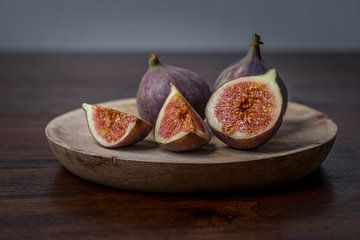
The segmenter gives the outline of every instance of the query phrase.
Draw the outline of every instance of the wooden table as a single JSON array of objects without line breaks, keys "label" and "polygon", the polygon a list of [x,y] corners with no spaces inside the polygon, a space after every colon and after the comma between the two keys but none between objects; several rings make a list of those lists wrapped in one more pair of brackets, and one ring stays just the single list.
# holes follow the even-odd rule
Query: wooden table
[{"label": "wooden table", "polygon": [[[57,115],[77,107],[83,102],[91,103],[134,96],[140,79],[146,68],[147,54],[4,54],[0,54],[0,100],[1,106],[0,129],[0,239],[203,239],[335,239],[360,239],[360,233],[360,91],[360,55],[336,54],[282,54],[265,56],[270,63],[278,68],[289,89],[290,100],[306,104],[325,112],[339,124],[339,135],[334,147],[321,169],[312,175],[290,185],[268,190],[224,194],[186,195],[152,194],[126,191],[99,186],[80,179],[66,171],[56,160],[50,150],[44,135],[44,128],[47,122]],[[238,58],[242,54],[161,54],[163,62],[186,67],[199,71],[210,82],[215,79],[221,69]]]}]

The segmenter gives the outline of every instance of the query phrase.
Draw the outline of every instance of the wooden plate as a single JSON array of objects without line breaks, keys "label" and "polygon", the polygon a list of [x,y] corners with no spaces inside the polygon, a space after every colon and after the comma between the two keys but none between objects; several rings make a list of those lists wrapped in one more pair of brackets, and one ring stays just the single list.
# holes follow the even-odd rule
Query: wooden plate
[{"label": "wooden plate", "polygon": [[[294,103],[290,103],[282,126],[274,138],[268,143],[256,150],[250,151],[242,151],[233,149],[220,142],[217,138],[213,137],[210,144],[195,152],[175,153],[164,150],[157,145],[151,135],[144,141],[133,146],[112,150],[100,147],[91,136],[87,127],[84,111],[77,109],[61,115],[54,119],[47,125],[45,130],[50,146],[56,157],[64,167],[77,176],[93,182],[109,186],[134,190],[158,192],[189,192],[232,191],[263,187],[287,183],[305,176],[317,169],[325,159],[333,144],[337,133],[337,127],[335,123],[320,112],[306,106]],[[135,99],[125,99],[103,103],[103,105],[113,107],[136,115],[136,108]]]}]

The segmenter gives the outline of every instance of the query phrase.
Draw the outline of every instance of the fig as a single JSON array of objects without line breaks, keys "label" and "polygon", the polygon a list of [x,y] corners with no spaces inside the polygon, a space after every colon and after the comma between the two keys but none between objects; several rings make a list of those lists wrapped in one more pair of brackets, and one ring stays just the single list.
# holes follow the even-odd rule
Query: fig
[{"label": "fig", "polygon": [[133,144],[142,140],[150,133],[153,127],[150,123],[134,116],[114,109],[101,106],[83,103],[82,106],[85,112],[89,130],[92,135],[97,142],[102,146],[108,148],[114,148],[126,146]]},{"label": "fig", "polygon": [[284,92],[279,85],[276,69],[270,69],[265,74],[253,76],[243,77],[227,82],[221,86],[213,93],[208,102],[206,108],[206,119],[213,133],[222,141],[233,148],[242,149],[251,149],[256,148],[269,141],[279,128],[283,119],[285,104]]},{"label": "fig", "polygon": [[170,83],[170,91],[159,113],[155,127],[155,140],[166,149],[177,152],[182,151],[188,151],[197,149],[209,142],[211,137],[207,127],[201,117],[194,109],[178,89],[174,85]]},{"label": "fig", "polygon": [[204,119],[205,115],[205,108],[207,101],[210,96],[210,89],[208,85],[199,74],[190,70],[173,66],[162,64],[156,54],[152,53],[149,57],[148,63],[149,67],[141,80],[137,95],[137,106],[140,117],[146,120],[152,124],[155,124],[156,119],[165,100],[169,93],[169,83],[174,84],[183,94],[186,99],[202,118]]},{"label": "fig", "polygon": [[[260,40],[260,36],[258,34],[254,33],[250,47],[245,57],[238,61],[232,64],[228,67],[224,69],[215,81],[214,85],[214,89],[216,89],[225,83],[229,81],[243,77],[263,74],[268,71],[271,67],[264,61],[261,55],[260,46],[264,43]],[[285,105],[284,111],[286,111],[288,99],[287,93],[287,89],[285,85],[279,75],[277,73],[277,81],[282,91]]]}]

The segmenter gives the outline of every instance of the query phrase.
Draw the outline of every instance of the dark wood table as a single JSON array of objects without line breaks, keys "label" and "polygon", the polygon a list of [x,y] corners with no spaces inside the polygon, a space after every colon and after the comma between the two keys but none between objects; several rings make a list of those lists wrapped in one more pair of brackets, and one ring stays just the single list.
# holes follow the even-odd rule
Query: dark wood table
[{"label": "dark wood table", "polygon": [[[292,184],[271,189],[227,194],[183,195],[140,193],[104,187],[83,180],[69,173],[57,162],[49,148],[44,133],[44,128],[48,121],[59,114],[80,106],[82,102],[99,102],[119,98],[133,97],[136,93],[137,86],[146,68],[147,54],[14,54],[2,53],[0,57],[0,100],[1,106],[0,129],[0,239],[216,239],[360,239],[360,55],[340,54],[269,54],[265,56],[270,63],[278,68],[289,89],[290,100],[306,104],[325,112],[339,124],[339,134],[333,149],[321,169],[309,176]],[[222,69],[242,54],[161,54],[163,62],[190,68],[200,72],[211,83]]]}]

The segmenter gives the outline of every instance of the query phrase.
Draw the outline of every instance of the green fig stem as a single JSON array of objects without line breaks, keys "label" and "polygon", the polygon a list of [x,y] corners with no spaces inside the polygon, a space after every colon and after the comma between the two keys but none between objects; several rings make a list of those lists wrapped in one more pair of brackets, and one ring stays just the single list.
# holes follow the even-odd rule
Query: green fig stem
[{"label": "green fig stem", "polygon": [[151,53],[149,56],[148,62],[148,66],[151,68],[158,67],[162,65],[156,53]]},{"label": "green fig stem", "polygon": [[250,57],[256,57],[260,59],[262,59],[260,49],[260,45],[264,44],[263,43],[260,39],[260,35],[259,35],[255,33],[254,32],[253,36],[249,51],[248,50],[247,56]]}]

